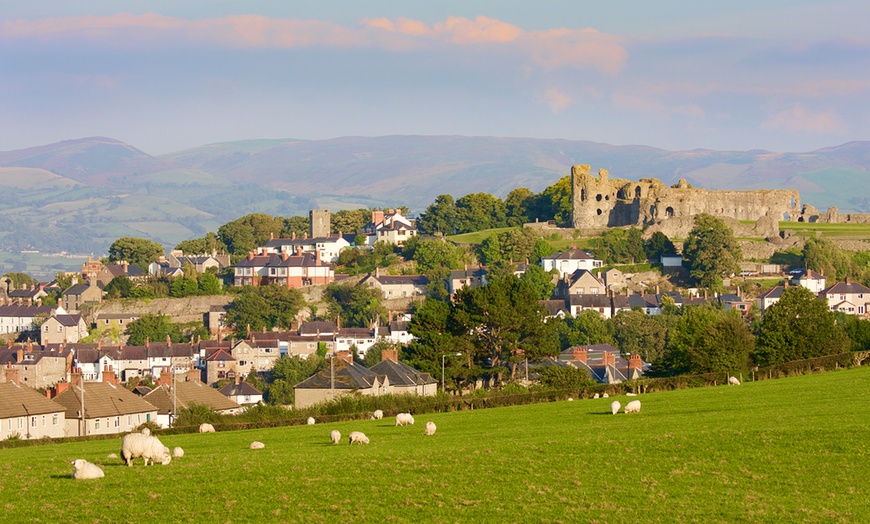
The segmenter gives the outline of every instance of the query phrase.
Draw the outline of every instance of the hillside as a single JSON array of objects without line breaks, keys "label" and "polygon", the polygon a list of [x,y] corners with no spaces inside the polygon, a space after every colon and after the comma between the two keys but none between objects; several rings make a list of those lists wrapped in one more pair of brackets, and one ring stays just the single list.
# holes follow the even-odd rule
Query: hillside
[{"label": "hillside", "polygon": [[304,215],[312,208],[338,209],[406,205],[415,213],[424,210],[439,194],[448,193],[458,197],[475,192],[487,192],[503,197],[514,188],[526,187],[537,193],[569,173],[571,165],[583,163],[609,170],[612,177],[632,179],[655,176],[670,185],[683,177],[696,187],[715,189],[791,188],[801,190],[803,201],[822,209],[836,205],[842,212],[870,210],[870,157],[870,142],[856,142],[805,153],[776,153],[764,151],[668,151],[642,146],[615,146],[586,141],[517,138],[443,136],[388,136],[380,137],[348,137],[325,140],[253,140],[209,145],[155,157],[117,140],[95,137],[0,153],[0,232],[6,249],[15,252],[24,249],[102,254],[118,236],[146,236],[171,247],[183,239],[198,237],[246,213],[261,212],[285,216]]},{"label": "hillside", "polygon": [[[141,521],[196,522],[219,520],[223,522],[600,522],[605,523],[869,522],[870,514],[866,469],[870,367],[768,381],[641,395],[641,413],[610,415],[611,398],[416,415],[417,425],[396,428],[393,419],[347,421],[205,434],[157,435],[166,447],[182,446],[185,455],[166,465],[126,467],[109,453],[118,453],[120,438],[2,450],[5,462],[0,474],[5,510],[21,521],[72,522],[121,522],[135,515]],[[106,478],[91,481],[72,481],[70,461],[81,457],[102,466]],[[370,445],[347,445],[349,431],[362,431],[370,437]],[[423,436],[423,423],[434,421],[438,431],[431,437]],[[335,428],[343,434],[341,445],[331,445],[328,434]],[[45,491],[39,504],[33,504],[33,485]],[[252,441],[264,442],[265,450],[249,450]]]}]

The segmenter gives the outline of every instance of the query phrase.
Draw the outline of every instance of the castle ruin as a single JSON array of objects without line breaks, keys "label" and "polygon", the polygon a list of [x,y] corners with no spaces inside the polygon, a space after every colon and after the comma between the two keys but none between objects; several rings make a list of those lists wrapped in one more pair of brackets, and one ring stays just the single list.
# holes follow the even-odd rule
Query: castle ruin
[{"label": "castle ruin", "polygon": [[681,179],[675,187],[667,187],[659,179],[643,178],[637,182],[621,179],[610,179],[606,170],[600,169],[597,178],[590,174],[590,165],[572,166],[573,228],[596,228],[649,225],[669,218],[682,218],[704,213],[719,217],[756,221],[766,216],[776,221],[798,221],[801,217],[801,208],[799,192],[795,190],[708,190],[689,187],[685,180]]}]

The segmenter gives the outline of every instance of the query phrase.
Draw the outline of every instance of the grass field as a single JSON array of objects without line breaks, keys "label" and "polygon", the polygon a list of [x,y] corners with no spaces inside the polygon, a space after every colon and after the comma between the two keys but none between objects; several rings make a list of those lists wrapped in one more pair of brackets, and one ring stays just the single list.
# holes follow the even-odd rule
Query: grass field
[{"label": "grass field", "polygon": [[[755,383],[643,395],[640,415],[609,414],[610,398],[416,416],[415,426],[395,427],[392,418],[208,434],[162,436],[165,446],[183,446],[186,455],[167,466],[127,467],[106,455],[118,452],[120,439],[1,450],[0,498],[6,521],[29,522],[436,522],[595,522],[599,523],[870,522],[870,367]],[[106,478],[92,481],[72,481],[70,460],[84,458],[102,465]],[[352,430],[362,430],[372,439],[369,445],[347,446],[346,434]],[[328,442],[331,429],[341,430],[345,440],[337,447]],[[422,436],[425,421],[433,420],[439,428],[433,437]],[[247,449],[254,439],[266,443],[264,450]]]},{"label": "grass field", "polygon": [[828,237],[837,236],[842,236],[862,238],[870,238],[870,224],[842,223],[817,223],[779,222],[780,230],[785,230],[794,231],[797,236],[815,236],[816,232],[821,232],[822,236]]}]

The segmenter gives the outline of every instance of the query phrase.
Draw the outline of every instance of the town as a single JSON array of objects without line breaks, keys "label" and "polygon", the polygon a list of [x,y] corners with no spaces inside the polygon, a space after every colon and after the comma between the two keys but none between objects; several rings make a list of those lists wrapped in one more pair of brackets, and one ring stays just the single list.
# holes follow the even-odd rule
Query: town
[{"label": "town", "polygon": [[[589,166],[575,166],[570,176],[537,195],[521,188],[504,200],[480,193],[457,199],[445,194],[414,220],[401,209],[342,211],[312,210],[306,222],[253,214],[167,252],[148,239],[122,238],[112,245],[108,259],[86,261],[79,272],[62,274],[53,282],[39,282],[17,273],[4,276],[0,290],[0,330],[8,342],[0,352],[3,412],[0,439],[81,436],[129,432],[149,422],[160,428],[173,427],[180,413],[198,405],[224,416],[266,403],[302,409],[346,396],[469,394],[475,391],[515,391],[634,384],[645,378],[710,373],[741,377],[762,366],[852,352],[865,356],[870,340],[866,335],[868,289],[865,252],[851,253],[827,239],[784,235],[779,224],[864,223],[863,215],[839,216],[799,205],[798,192],[718,192],[693,189],[682,183],[670,189],[651,179],[635,183],[589,174]],[[736,239],[763,236],[766,256],[745,257],[743,249],[759,251],[758,241]],[[491,233],[475,243],[461,239],[482,229]],[[741,206],[719,206],[723,197],[741,202]],[[571,193],[569,210],[558,191]]]}]

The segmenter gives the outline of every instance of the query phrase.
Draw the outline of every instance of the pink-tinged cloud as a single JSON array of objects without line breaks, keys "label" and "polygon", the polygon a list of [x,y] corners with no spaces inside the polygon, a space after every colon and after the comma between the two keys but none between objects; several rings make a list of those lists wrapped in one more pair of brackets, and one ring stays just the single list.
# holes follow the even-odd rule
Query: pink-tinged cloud
[{"label": "pink-tinged cloud", "polygon": [[796,132],[804,132],[816,134],[836,134],[844,131],[845,126],[841,118],[835,112],[827,111],[813,113],[809,111],[801,104],[797,103],[788,108],[770,113],[766,121],[762,122],[762,129],[769,130]]},{"label": "pink-tinged cloud", "polygon": [[434,24],[433,29],[436,34],[447,36],[450,42],[457,44],[486,43],[503,43],[515,41],[525,33],[520,28],[497,20],[482,16],[478,16],[475,20],[459,17],[450,17],[444,22]]},{"label": "pink-tinged cloud", "polygon": [[551,88],[546,91],[537,97],[536,100],[540,103],[546,104],[553,113],[559,113],[571,106],[574,103],[572,98],[563,91],[557,88]]}]

